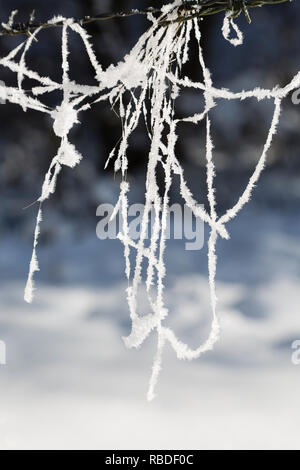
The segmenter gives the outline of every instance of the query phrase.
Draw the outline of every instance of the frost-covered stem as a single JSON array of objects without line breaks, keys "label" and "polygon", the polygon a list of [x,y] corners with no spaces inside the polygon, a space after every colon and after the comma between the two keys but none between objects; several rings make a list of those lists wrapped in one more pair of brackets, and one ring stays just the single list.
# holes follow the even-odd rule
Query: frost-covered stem
[{"label": "frost-covered stem", "polygon": [[211,123],[209,118],[207,115],[206,125],[207,129],[206,146],[207,172],[207,177],[208,199],[210,207],[210,213],[211,219],[215,222],[217,217],[216,210],[215,187],[214,189],[215,168],[213,160],[213,143],[211,137]]},{"label": "frost-covered stem", "polygon": [[66,21],[63,26],[62,33],[62,59],[63,81],[63,101],[66,103],[70,102],[69,101],[70,94],[69,85],[69,65],[68,58],[69,54],[68,45],[68,27],[71,22],[72,24],[72,20],[70,23]]},{"label": "frost-covered stem", "polygon": [[[69,71],[68,52],[68,38],[67,29],[72,24],[72,20],[65,20],[62,32],[62,60],[63,82],[63,100],[59,111],[52,113],[52,117],[55,116],[54,127],[55,132],[61,139],[61,144],[57,154],[52,160],[48,171],[45,177],[42,189],[42,193],[38,201],[40,204],[36,222],[32,255],[27,283],[25,289],[24,298],[26,302],[31,303],[33,299],[34,285],[34,275],[39,269],[36,251],[40,232],[40,226],[42,219],[42,208],[43,202],[47,200],[51,194],[55,193],[57,178],[61,170],[63,164],[73,167],[80,161],[81,157],[68,141],[68,133],[73,124],[77,119],[77,114],[70,104]],[[22,56],[19,68],[20,73],[19,78],[19,87],[21,87],[23,75],[26,70],[25,59],[25,54],[32,42],[29,40]]]},{"label": "frost-covered stem", "polygon": [[211,136],[211,126],[209,117],[207,117],[207,138],[206,148],[207,170],[207,177],[208,197],[210,208],[210,214],[212,222],[213,222],[208,243],[208,266],[209,278],[210,294],[213,317],[212,330],[218,338],[219,332],[219,324],[216,311],[217,304],[216,285],[215,279],[216,277],[216,269],[217,265],[216,246],[218,235],[216,225],[217,216],[216,211],[216,203],[214,183],[215,172],[215,168],[213,160],[213,144]]},{"label": "frost-covered stem", "polygon": [[[148,399],[152,399],[154,395],[154,390],[161,367],[162,355],[165,340],[161,323],[166,314],[163,301],[163,286],[164,268],[163,257],[165,241],[166,217],[168,198],[168,193],[170,185],[170,176],[166,176],[166,185],[163,208],[162,221],[162,228],[159,224],[160,202],[158,187],[156,179],[156,171],[157,165],[160,160],[160,144],[162,140],[165,116],[168,112],[168,105],[166,97],[166,74],[169,66],[171,54],[173,49],[176,27],[172,26],[168,30],[163,40],[159,57],[160,59],[156,65],[155,75],[151,78],[154,82],[153,88],[154,92],[152,97],[153,107],[151,114],[151,119],[153,130],[152,139],[147,170],[146,185],[146,198],[144,212],[141,227],[141,233],[138,245],[136,261],[136,265],[132,287],[129,291],[129,304],[131,308],[131,315],[133,322],[131,335],[126,340],[126,344],[130,346],[134,344],[138,344],[136,340],[136,335],[140,332],[139,336],[143,338],[148,335],[153,328],[157,329],[158,341],[157,350],[153,365],[152,373],[149,386]],[[155,255],[159,233],[161,234],[160,247],[160,252],[157,265],[157,298],[154,305],[150,300],[150,303],[154,309],[153,315],[146,318],[139,318],[136,308],[136,302],[137,292],[141,279],[141,269],[143,257],[145,239],[147,231],[149,215],[152,208],[152,203],[154,203],[156,214],[156,223],[154,229],[153,239],[150,245],[150,254],[148,266],[148,272],[146,284],[149,291],[153,273],[153,267],[156,261]]]},{"label": "frost-covered stem", "polygon": [[[132,288],[132,296],[136,296],[138,287],[141,281],[141,269],[143,258],[143,250],[147,232],[149,217],[151,211],[152,203],[155,199],[159,197],[156,179],[156,166],[159,159],[160,146],[160,142],[163,129],[162,118],[162,111],[164,104],[164,97],[166,88],[165,81],[165,76],[169,63],[174,34],[174,25],[168,29],[164,45],[161,51],[161,61],[159,73],[155,79],[157,81],[154,107],[152,111],[153,121],[153,136],[149,156],[146,181],[146,198],[143,216],[142,218],[140,240],[139,238],[135,270]],[[137,314],[135,307],[135,301],[130,304],[133,308],[131,312],[132,319],[136,318]]]},{"label": "frost-covered stem", "polygon": [[[2,23],[2,27],[0,30],[0,36],[5,35],[20,35],[24,34],[29,36],[31,32],[38,28],[45,29],[56,27],[63,27],[63,20],[55,22],[51,21],[41,22],[14,23],[8,24]],[[108,13],[102,13],[98,15],[87,16],[80,18],[74,20],[75,23],[81,26],[95,22],[100,21],[110,20],[118,18],[127,18],[133,16],[141,15],[146,16],[150,14],[161,13],[161,9],[149,7],[148,9],[142,10],[134,9],[126,12]]]},{"label": "frost-covered stem", "polygon": [[165,177],[165,190],[163,200],[162,218],[161,229],[161,233],[159,249],[158,265],[157,294],[157,308],[161,313],[161,320],[165,316],[163,296],[164,287],[163,280],[165,276],[166,272],[164,261],[164,255],[166,247],[166,241],[167,219],[169,207],[169,193],[172,182],[171,175],[171,151],[174,151],[177,139],[175,132],[176,127],[175,123],[172,123],[170,129],[168,137],[168,147],[169,153],[166,161],[164,165]]},{"label": "frost-covered stem", "polygon": [[160,197],[156,194],[153,205],[154,213],[154,218],[153,231],[151,234],[151,239],[149,251],[149,260],[147,272],[146,287],[148,292],[150,291],[152,284],[153,286],[154,267],[156,264],[156,256],[157,246],[161,230],[161,224],[160,220],[161,210],[161,202]]},{"label": "frost-covered stem", "polygon": [[[30,36],[26,42],[23,52],[20,59],[19,65],[18,76],[17,75],[18,81],[18,87],[20,92],[22,92],[22,85],[24,77],[24,75],[26,71],[26,61],[25,63],[26,54],[30,48],[32,44],[33,41],[36,40],[36,37],[41,30],[41,26],[31,35]],[[24,102],[22,105],[23,111],[27,110],[26,104],[26,100],[24,98]]]},{"label": "frost-covered stem", "polygon": [[[242,5],[237,8],[233,7],[235,4],[235,0],[231,4],[230,0],[200,0],[199,2],[195,1],[187,1],[181,5],[176,18],[168,19],[162,19],[160,23],[163,27],[175,22],[178,23],[189,21],[195,18],[200,18],[210,15],[217,14],[221,12],[228,11],[236,17],[243,11],[243,3],[249,8],[260,7],[266,5],[274,5],[287,2],[292,0],[247,0],[247,2],[237,2],[238,5]],[[32,21],[32,14],[27,23],[23,23],[13,22],[18,11],[14,11],[10,16],[11,20],[7,23],[1,22],[0,36],[9,35],[13,36],[18,35],[25,35],[30,36],[31,32],[38,28],[45,29],[63,26],[63,21],[58,21],[54,23],[52,21],[40,22]],[[104,13],[97,15],[83,17],[75,20],[78,25],[82,26],[90,23],[140,15],[145,16],[164,13],[163,9],[159,8],[150,7],[144,10],[135,9],[127,11]],[[249,22],[249,16],[245,9],[246,16]]]},{"label": "frost-covered stem", "polygon": [[88,56],[93,67],[95,71],[96,78],[101,74],[102,70],[102,68],[97,58],[92,45],[90,41],[90,37],[85,30],[81,25],[75,22],[73,22],[70,26],[73,31],[79,34],[85,46]]},{"label": "frost-covered stem", "polygon": [[42,203],[40,201],[40,204],[36,221],[35,233],[34,234],[33,250],[29,268],[29,272],[24,294],[24,300],[28,303],[32,303],[33,299],[34,287],[34,274],[39,271],[39,265],[37,257],[36,249],[38,244],[38,240],[40,231],[40,226],[42,219],[42,206],[41,208]]}]

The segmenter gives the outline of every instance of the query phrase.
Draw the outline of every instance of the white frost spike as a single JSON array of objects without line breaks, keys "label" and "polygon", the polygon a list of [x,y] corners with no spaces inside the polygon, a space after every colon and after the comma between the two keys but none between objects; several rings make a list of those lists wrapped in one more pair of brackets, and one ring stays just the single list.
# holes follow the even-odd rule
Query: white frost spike
[{"label": "white frost spike", "polygon": [[[227,12],[225,15],[222,29],[222,33],[225,39],[231,43],[235,47],[243,44],[243,40],[244,40],[243,34],[238,27],[234,21],[232,17],[232,12]],[[230,38],[231,31],[231,26],[237,34],[237,38]]]},{"label": "white frost spike", "polygon": [[250,200],[252,192],[265,166],[267,155],[272,143],[273,138],[277,131],[277,127],[279,122],[281,110],[281,99],[277,98],[276,97],[274,105],[274,112],[272,121],[271,126],[269,130],[266,142],[261,156],[258,162],[254,172],[251,177],[245,190],[235,206],[226,212],[224,216],[220,218],[220,222],[223,224],[236,217],[245,204]]}]

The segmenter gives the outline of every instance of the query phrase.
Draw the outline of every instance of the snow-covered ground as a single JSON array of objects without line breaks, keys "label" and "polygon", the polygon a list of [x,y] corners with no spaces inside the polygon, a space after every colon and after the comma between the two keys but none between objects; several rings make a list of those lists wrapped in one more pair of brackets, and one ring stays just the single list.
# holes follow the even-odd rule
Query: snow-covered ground
[{"label": "snow-covered ground", "polygon": [[[256,207],[253,203],[230,226],[232,240],[219,243],[218,289],[219,311],[223,329],[221,341],[214,350],[201,359],[192,363],[178,361],[171,349],[167,349],[155,401],[149,404],[145,399],[156,338],[152,336],[140,350],[126,350],[121,337],[128,333],[130,326],[126,301],[122,248],[118,241],[99,241],[92,233],[84,237],[66,235],[66,239],[43,247],[39,250],[43,270],[37,278],[38,289],[35,303],[28,307],[22,298],[31,247],[27,242],[14,236],[1,240],[0,259],[0,338],[7,344],[7,365],[0,367],[0,447],[6,449],[90,449],[300,449],[300,366],[291,364],[292,342],[300,337],[299,287],[300,265],[300,214],[295,208],[288,212]],[[179,336],[196,346],[208,332],[210,315],[206,270],[206,252],[184,252],[182,243],[172,241],[169,248],[168,259],[170,275],[166,292],[171,314],[168,320]]]}]

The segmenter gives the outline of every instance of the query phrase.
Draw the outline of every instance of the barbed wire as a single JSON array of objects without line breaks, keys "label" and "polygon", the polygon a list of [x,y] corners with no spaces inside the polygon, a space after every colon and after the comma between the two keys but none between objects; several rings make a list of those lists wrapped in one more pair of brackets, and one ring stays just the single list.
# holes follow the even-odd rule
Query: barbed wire
[{"label": "barbed wire", "polygon": [[[251,22],[249,11],[250,8],[261,7],[267,5],[273,5],[294,1],[292,0],[201,0],[197,1],[183,0],[182,6],[176,8],[178,12],[178,16],[176,19],[168,20],[167,15],[163,15],[163,10],[159,8],[150,7],[143,10],[135,9],[128,11],[122,11],[115,13],[102,13],[98,15],[88,16],[78,19],[74,19],[74,23],[82,25],[88,24],[93,22],[109,20],[120,18],[125,18],[137,15],[141,15],[146,16],[150,14],[155,15],[155,14],[162,15],[160,23],[163,27],[175,22],[181,23],[196,18],[200,18],[226,11],[232,11],[232,17],[235,18],[244,12],[249,23]],[[10,17],[7,23],[2,22],[0,29],[0,36],[9,35],[13,36],[18,35],[26,35],[30,36],[32,32],[38,28],[46,29],[63,26],[63,21],[56,21],[36,22],[34,18],[35,16],[35,10],[31,13],[27,22],[14,22],[19,11],[15,10],[11,12]]]},{"label": "barbed wire", "polygon": [[175,20],[169,21],[162,21],[161,24],[166,25],[176,22],[182,22],[199,17],[199,18],[227,11],[232,11],[232,18],[235,18],[244,12],[248,22],[251,23],[251,18],[248,10],[251,8],[261,7],[267,5],[273,5],[294,1],[292,0],[199,0],[199,2],[183,2],[182,9],[186,12]]}]

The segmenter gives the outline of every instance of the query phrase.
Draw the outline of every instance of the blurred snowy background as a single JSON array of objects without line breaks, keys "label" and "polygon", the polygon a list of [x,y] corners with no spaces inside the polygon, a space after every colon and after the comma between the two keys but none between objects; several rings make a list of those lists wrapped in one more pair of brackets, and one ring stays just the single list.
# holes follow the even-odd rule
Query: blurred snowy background
[{"label": "blurred snowy background", "polygon": [[[96,208],[101,203],[115,203],[119,187],[112,170],[103,171],[104,161],[121,133],[119,121],[105,104],[80,117],[82,124],[72,131],[72,140],[85,157],[81,165],[73,171],[64,170],[59,182],[57,195],[46,204],[39,253],[42,271],[37,278],[38,289],[35,303],[30,307],[23,302],[23,292],[31,251],[36,206],[23,210],[39,196],[43,175],[58,144],[47,118],[29,110],[25,116],[20,107],[10,105],[0,106],[0,339],[7,344],[7,365],[0,368],[0,449],[22,448],[177,449],[299,448],[300,392],[300,368],[291,363],[291,343],[300,337],[299,289],[300,263],[300,158],[300,108],[286,99],[278,133],[268,160],[268,166],[246,210],[229,226],[231,241],[218,243],[218,286],[219,308],[223,331],[221,341],[213,352],[192,363],[178,362],[170,349],[166,353],[156,401],[148,405],[145,399],[155,342],[153,337],[138,351],[126,351],[121,338],[130,330],[126,300],[122,247],[118,241],[101,241],[96,238]],[[206,59],[216,84],[236,90],[287,83],[300,68],[300,45],[299,41],[300,3],[296,0],[290,4],[258,9],[252,12],[253,22],[250,27],[242,16],[238,21],[245,34],[245,46],[235,49],[224,41],[220,32],[222,16],[209,18],[202,23]],[[220,213],[233,204],[244,186],[262,147],[271,117],[269,105],[249,101],[241,103],[222,103],[213,113]],[[196,347],[207,335],[210,315],[208,294],[206,250],[185,252],[183,242],[171,241],[167,252],[168,278],[166,294],[171,313],[169,321],[180,337]],[[19,20],[26,19],[35,7],[37,20],[47,19],[56,14],[77,17],[108,11],[149,6],[150,2],[101,0],[36,2],[25,0],[1,0],[0,19],[6,21],[11,9],[20,9]],[[130,19],[91,24],[87,30],[93,35],[96,50],[104,65],[121,60],[147,26],[146,19],[135,17]],[[203,129],[182,129],[180,154],[184,160],[186,177],[199,201],[203,203],[204,174]],[[59,32],[44,31],[30,53],[30,65],[42,74],[60,77]],[[146,160],[144,131],[141,126],[131,149],[129,179],[135,189],[131,202],[143,202],[143,182]],[[85,83],[93,76],[84,55],[74,41],[72,74],[77,81]],[[191,93],[181,100],[182,110],[197,111],[201,106],[201,98]],[[4,36],[0,41],[0,53],[3,57],[21,40]],[[1,68],[0,79],[9,84],[14,78]],[[178,201],[178,188],[173,187],[173,200]],[[191,55],[191,75],[195,74]]]}]

